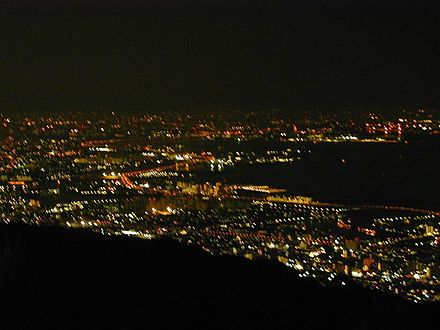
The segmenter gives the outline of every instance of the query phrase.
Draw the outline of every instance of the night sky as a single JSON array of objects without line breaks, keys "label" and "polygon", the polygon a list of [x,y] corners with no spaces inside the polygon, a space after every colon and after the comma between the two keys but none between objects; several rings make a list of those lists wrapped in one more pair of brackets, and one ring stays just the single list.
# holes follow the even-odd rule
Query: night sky
[{"label": "night sky", "polygon": [[310,108],[341,109],[409,107],[440,107],[440,7],[435,1],[411,0],[386,1],[321,1],[317,0],[299,1],[183,1],[18,1],[3,1],[0,10],[0,113],[14,111],[48,111],[83,110],[103,107],[124,111],[189,110],[227,108]]}]

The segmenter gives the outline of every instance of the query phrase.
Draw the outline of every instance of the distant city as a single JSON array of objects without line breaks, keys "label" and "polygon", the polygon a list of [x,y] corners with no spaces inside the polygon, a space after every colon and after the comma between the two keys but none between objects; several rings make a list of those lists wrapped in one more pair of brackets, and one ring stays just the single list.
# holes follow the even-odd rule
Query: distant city
[{"label": "distant city", "polygon": [[[276,260],[296,270],[300,276],[314,278],[323,285],[339,286],[354,281],[368,288],[388,292],[418,303],[440,301],[440,208],[416,205],[404,199],[397,203],[358,200],[323,200],[307,192],[300,193],[278,183],[287,180],[286,171],[295,172],[295,167],[269,170],[277,166],[288,166],[307,161],[326,162],[325,158],[315,158],[315,146],[347,145],[351,147],[393,145],[400,146],[440,139],[440,110],[430,109],[402,109],[385,114],[366,111],[346,112],[294,111],[271,110],[248,112],[237,110],[196,113],[166,112],[153,114],[123,113],[107,111],[75,112],[53,115],[20,114],[0,115],[0,221],[7,223],[23,223],[35,226],[59,226],[67,228],[85,228],[104,235],[126,235],[144,239],[171,238],[186,244],[196,245],[209,253],[241,256],[252,260],[261,258]],[[338,158],[337,166],[350,166],[351,159]],[[273,173],[279,173],[277,179],[271,183]],[[398,197],[399,191],[390,191]]]}]

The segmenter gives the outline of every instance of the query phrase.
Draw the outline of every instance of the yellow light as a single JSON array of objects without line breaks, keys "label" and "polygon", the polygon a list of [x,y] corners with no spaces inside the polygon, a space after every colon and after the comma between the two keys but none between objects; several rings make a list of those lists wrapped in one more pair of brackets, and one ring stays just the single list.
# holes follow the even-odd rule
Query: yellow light
[{"label": "yellow light", "polygon": [[300,264],[298,263],[294,265],[294,268],[298,270],[302,270],[305,268]]}]

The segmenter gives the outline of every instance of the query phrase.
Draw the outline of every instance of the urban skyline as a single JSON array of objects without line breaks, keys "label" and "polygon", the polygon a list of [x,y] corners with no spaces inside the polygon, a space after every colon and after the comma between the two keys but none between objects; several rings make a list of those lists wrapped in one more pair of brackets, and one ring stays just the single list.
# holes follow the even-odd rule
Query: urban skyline
[{"label": "urban skyline", "polygon": [[[289,113],[270,111],[251,113],[244,119],[241,112],[224,117],[215,113],[177,116],[173,113],[145,115],[69,113],[57,116],[2,116],[2,174],[0,178],[2,222],[71,228],[86,228],[101,234],[134,236],[145,239],[170,237],[186,244],[194,244],[213,254],[228,254],[254,258],[275,259],[298,271],[300,275],[316,278],[320,283],[345,285],[346,281],[356,281],[367,287],[393,293],[415,302],[436,301],[440,299],[438,255],[440,210],[413,206],[410,200],[401,200],[399,205],[358,201],[351,202],[317,200],[312,196],[297,196],[284,187],[269,186],[260,180],[271,180],[264,173],[272,168],[282,178],[286,169],[276,167],[287,163],[289,171],[295,171],[295,164],[303,162],[321,162],[321,156],[315,156],[317,144],[325,150],[331,146],[372,145],[372,153],[379,146],[396,147],[421,144],[440,136],[440,117],[438,111],[418,109],[401,113],[393,120],[371,113],[355,116],[308,113],[295,121],[289,120]],[[251,180],[243,175],[255,167],[262,177]],[[343,168],[356,159],[340,158],[337,166]],[[234,170],[236,174],[235,180],[226,176]],[[333,161],[334,156],[325,156],[325,161]],[[435,185],[424,189],[435,191]]]},{"label": "urban skyline", "polygon": [[225,328],[339,327],[361,329],[422,329],[435,319],[440,301],[440,19],[440,2],[432,0],[73,0],[0,0],[0,257],[0,328],[140,328],[172,322],[175,328],[191,327],[209,328],[220,323]]}]

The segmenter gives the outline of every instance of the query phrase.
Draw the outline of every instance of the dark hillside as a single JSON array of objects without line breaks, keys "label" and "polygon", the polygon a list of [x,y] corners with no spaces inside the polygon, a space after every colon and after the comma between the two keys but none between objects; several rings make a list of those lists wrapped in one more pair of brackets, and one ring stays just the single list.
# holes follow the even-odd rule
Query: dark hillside
[{"label": "dark hillside", "polygon": [[417,324],[419,329],[433,322],[440,310],[438,305],[415,305],[397,298],[354,286],[325,288],[311,280],[299,278],[295,272],[277,263],[262,261],[253,262],[239,258],[224,256],[211,256],[194,247],[187,247],[169,240],[149,241],[117,237],[105,237],[82,231],[68,231],[52,228],[35,228],[16,226],[0,226],[1,322],[0,329],[30,329],[35,328],[116,329],[180,327],[209,328],[221,326],[226,329],[242,326],[246,328],[294,328],[303,329],[315,326],[328,328],[369,329],[383,328],[396,329],[405,329]]}]

